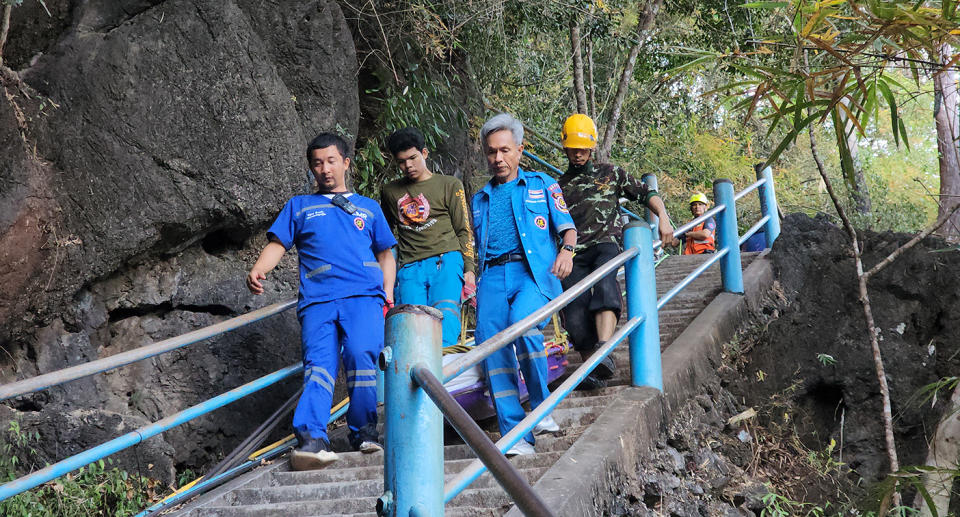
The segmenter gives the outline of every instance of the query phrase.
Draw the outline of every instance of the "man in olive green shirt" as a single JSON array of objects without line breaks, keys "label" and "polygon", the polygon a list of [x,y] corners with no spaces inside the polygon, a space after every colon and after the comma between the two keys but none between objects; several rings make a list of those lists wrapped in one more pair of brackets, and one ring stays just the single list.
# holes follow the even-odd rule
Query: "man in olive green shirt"
[{"label": "man in olive green shirt", "polygon": [[381,193],[381,207],[397,240],[398,268],[396,293],[397,303],[430,305],[443,312],[442,328],[444,347],[456,344],[460,333],[460,303],[475,292],[475,271],[474,244],[463,185],[458,178],[431,173],[426,163],[428,153],[422,133],[414,128],[404,128],[391,134],[387,142],[388,148],[404,173],[404,177],[384,186]]}]

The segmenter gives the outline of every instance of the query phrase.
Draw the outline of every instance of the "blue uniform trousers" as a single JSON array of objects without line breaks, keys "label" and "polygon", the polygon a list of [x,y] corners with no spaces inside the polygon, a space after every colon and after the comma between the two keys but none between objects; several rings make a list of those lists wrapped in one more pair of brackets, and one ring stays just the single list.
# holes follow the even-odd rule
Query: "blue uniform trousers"
[{"label": "blue uniform trousers", "polygon": [[375,296],[356,296],[308,305],[299,311],[304,369],[304,388],[293,417],[293,427],[300,436],[326,439],[334,386],[342,350],[350,403],[345,417],[352,434],[365,426],[377,422],[376,368],[377,358],[383,347],[384,329],[381,297]]},{"label": "blue uniform trousers", "polygon": [[401,267],[397,274],[396,300],[398,304],[415,304],[435,307],[442,312],[442,343],[444,347],[457,344],[461,330],[459,302],[463,285],[463,257],[459,251],[452,251],[406,264]]},{"label": "blue uniform trousers", "polygon": [[[525,412],[519,400],[517,360],[530,396],[531,408],[537,408],[549,394],[548,385],[548,369],[542,331],[546,324],[546,319],[519,338],[511,345],[507,345],[487,358],[485,364],[489,387],[497,414],[500,433],[504,435],[516,426],[525,416]],[[502,330],[526,317],[549,301],[540,291],[525,262],[510,262],[502,265],[489,267],[483,273],[478,284],[478,298],[476,342],[481,343]],[[524,437],[531,445],[535,441],[531,432]]]}]

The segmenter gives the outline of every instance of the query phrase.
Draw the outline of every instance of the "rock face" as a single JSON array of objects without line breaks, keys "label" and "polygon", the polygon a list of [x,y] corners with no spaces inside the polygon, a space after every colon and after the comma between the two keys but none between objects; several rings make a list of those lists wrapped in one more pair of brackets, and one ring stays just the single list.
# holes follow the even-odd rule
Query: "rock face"
[{"label": "rock face", "polygon": [[[832,438],[843,445],[843,460],[868,482],[880,479],[889,469],[884,449],[880,394],[848,240],[843,230],[823,220],[795,214],[784,219],[783,230],[771,253],[784,294],[778,317],[767,328],[768,351],[754,351],[747,377],[767,379],[747,391],[747,404],[759,404],[799,381],[792,397],[808,417],[795,422],[810,449],[819,450]],[[960,254],[938,239],[928,238],[907,252],[870,280],[869,293],[892,400],[896,440],[900,465],[921,465],[949,393],[940,393],[937,404],[925,401],[920,389],[960,370]],[[863,232],[864,268],[872,267],[913,236],[905,234]],[[819,354],[829,354],[832,362]]]},{"label": "rock face", "polygon": [[[253,297],[244,289],[243,278],[264,242],[262,233],[287,198],[309,189],[304,153],[308,140],[323,129],[357,134],[356,52],[342,12],[335,1],[189,0],[90,0],[73,2],[47,2],[53,16],[38,23],[36,8],[15,8],[7,59],[36,93],[28,97],[9,87],[9,100],[0,99],[0,313],[0,384],[123,351],[202,327],[266,304],[296,297],[296,260],[291,254],[271,277],[266,296]],[[299,326],[290,312],[221,338],[6,403],[0,420],[17,416],[41,432],[41,449],[50,461],[167,415],[299,360]],[[139,451],[141,463],[155,465],[148,474],[170,482],[175,466],[199,467],[211,456],[239,442],[293,390],[294,380],[148,441]]]}]

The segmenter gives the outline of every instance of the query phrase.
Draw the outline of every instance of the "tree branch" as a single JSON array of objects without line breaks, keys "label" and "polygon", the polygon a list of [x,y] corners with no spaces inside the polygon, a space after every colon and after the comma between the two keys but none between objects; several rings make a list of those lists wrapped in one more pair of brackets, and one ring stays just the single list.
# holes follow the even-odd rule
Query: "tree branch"
[{"label": "tree branch", "polygon": [[583,62],[581,53],[579,23],[576,19],[572,19],[570,25],[570,38],[572,54],[572,63],[574,75],[574,86],[577,108],[577,112],[583,114],[587,114],[587,105],[586,94],[584,85]]},{"label": "tree branch", "polygon": [[880,262],[862,275],[867,279],[870,278],[892,262],[902,254],[911,248],[926,237],[933,233],[948,221],[954,213],[960,210],[960,204],[956,204],[953,208],[946,212],[935,222],[902,246],[897,249]]},{"label": "tree branch", "polygon": [[664,0],[648,0],[645,8],[638,23],[635,40],[629,52],[628,57],[619,81],[617,89],[604,132],[600,147],[598,151],[598,159],[603,160],[608,158],[613,146],[623,103],[628,92],[637,58],[642,44],[643,36],[653,25],[657,14]]},{"label": "tree branch", "polygon": [[588,38],[587,45],[588,77],[588,81],[589,105],[590,109],[589,116],[595,119],[597,114],[596,100],[595,95],[594,70],[593,49],[593,41]]},{"label": "tree branch", "polygon": [[[899,464],[893,431],[891,401],[879,344],[876,325],[873,316],[867,286],[867,278],[864,274],[859,242],[855,230],[846,215],[833,188],[822,162],[817,152],[816,142],[812,126],[808,130],[810,141],[811,152],[827,191],[836,209],[851,240],[855,261],[859,292],[859,298],[863,307],[877,376],[882,398],[882,412],[886,449],[891,472],[898,472]],[[893,506],[899,506],[901,501],[899,492],[894,491],[893,498]]]}]

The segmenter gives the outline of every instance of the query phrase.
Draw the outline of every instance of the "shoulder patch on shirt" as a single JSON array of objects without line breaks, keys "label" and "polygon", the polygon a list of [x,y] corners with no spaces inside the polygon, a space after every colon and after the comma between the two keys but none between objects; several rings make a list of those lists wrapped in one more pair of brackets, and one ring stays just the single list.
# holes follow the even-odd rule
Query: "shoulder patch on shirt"
[{"label": "shoulder patch on shirt", "polygon": [[556,193],[560,193],[561,189],[558,183],[552,183],[548,188],[549,191],[555,195]]},{"label": "shoulder patch on shirt", "polygon": [[363,230],[365,226],[365,222],[364,218],[358,216],[354,219],[353,223],[355,227],[359,230]]},{"label": "shoulder patch on shirt", "polygon": [[556,192],[552,192],[551,196],[552,196],[555,207],[560,211],[564,213],[568,213],[568,209],[566,203],[562,194],[558,188]]}]

